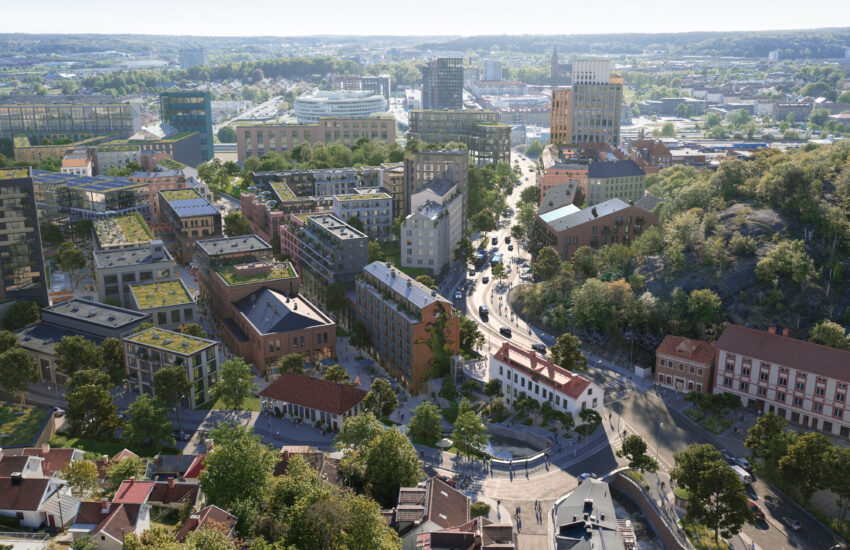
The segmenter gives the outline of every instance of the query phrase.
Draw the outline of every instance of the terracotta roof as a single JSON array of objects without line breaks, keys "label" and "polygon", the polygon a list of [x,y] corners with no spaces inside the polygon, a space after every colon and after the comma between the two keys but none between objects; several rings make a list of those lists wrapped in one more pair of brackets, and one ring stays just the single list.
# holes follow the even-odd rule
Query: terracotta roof
[{"label": "terracotta roof", "polygon": [[64,158],[62,162],[62,167],[86,167],[89,163],[87,158]]},{"label": "terracotta roof", "polygon": [[731,324],[728,324],[715,345],[716,349],[746,356],[763,361],[843,381],[850,382],[850,352],[792,338]]},{"label": "terracotta roof", "polygon": [[26,456],[9,456],[0,454],[0,477],[8,477],[17,472],[23,472],[30,457]]},{"label": "terracotta roof", "polygon": [[206,454],[197,454],[192,463],[183,475],[184,479],[197,479],[200,472],[204,470],[204,466],[203,462]]},{"label": "terracotta roof", "polygon": [[156,482],[150,481],[139,481],[125,480],[119,487],[113,499],[113,503],[141,504],[146,503]]},{"label": "terracotta roof", "polygon": [[368,392],[355,387],[310,377],[302,374],[287,373],[282,375],[258,395],[265,397],[339,415],[349,410],[363,400]]},{"label": "terracotta roof", "polygon": [[[417,538],[418,549],[420,545],[423,550],[451,550],[459,548],[481,548],[481,550],[512,550],[516,548],[512,524],[496,524],[484,517],[477,517],[464,524],[453,527],[445,530],[419,534]],[[480,547],[472,547],[477,531],[481,536]]]},{"label": "terracotta roof", "polygon": [[107,514],[101,513],[101,502],[82,502],[74,523],[80,525],[90,525],[94,523],[95,527],[89,532],[93,534],[103,532],[120,542],[125,535],[134,532],[142,506],[141,504],[120,504],[110,503]]},{"label": "terracotta roof", "polygon": [[27,448],[23,450],[23,454],[29,456],[35,456],[44,458],[42,465],[42,469],[45,476],[50,476],[64,469],[72,460],[76,449],[70,448],[50,448],[46,449],[40,448]]},{"label": "terracotta roof", "polygon": [[40,505],[49,481],[48,479],[30,478],[22,478],[15,482],[9,477],[0,477],[0,510],[29,511],[36,511]]},{"label": "terracotta roof", "polygon": [[147,500],[151,502],[155,502],[165,504],[172,504],[184,501],[188,499],[194,502],[198,498],[199,486],[197,483],[182,482],[174,482],[173,487],[169,487],[169,481],[155,482]]},{"label": "terracotta roof", "polygon": [[575,399],[581,396],[585,389],[592,383],[587,378],[563,368],[529,350],[522,349],[506,341],[499,350],[494,354],[494,358],[504,363],[530,372],[540,377],[540,381],[557,390]]},{"label": "terracotta roof", "polygon": [[221,526],[226,534],[230,535],[237,521],[236,517],[224,510],[214,505],[210,505],[191,515],[175,536],[176,542],[182,542],[188,533],[196,530],[203,529],[217,528]]},{"label": "terracotta roof", "polygon": [[125,458],[132,457],[138,458],[139,456],[125,448],[110,459],[105,454],[103,458],[93,461],[98,469],[98,476],[100,480],[106,477],[106,470],[110,464],[121,460]]},{"label": "terracotta roof", "polygon": [[656,350],[656,354],[679,358],[699,363],[703,365],[709,366],[713,363],[716,353],[714,344],[696,339],[691,339],[684,337],[671,335],[667,335]]}]

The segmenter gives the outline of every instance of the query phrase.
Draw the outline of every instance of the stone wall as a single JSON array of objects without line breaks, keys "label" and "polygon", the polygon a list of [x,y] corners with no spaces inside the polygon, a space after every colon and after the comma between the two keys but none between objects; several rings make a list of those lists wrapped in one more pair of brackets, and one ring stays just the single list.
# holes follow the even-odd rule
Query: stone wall
[{"label": "stone wall", "polygon": [[609,482],[612,488],[623,494],[635,503],[648,520],[652,528],[656,534],[664,543],[669,550],[690,550],[692,547],[688,544],[686,547],[682,542],[670,528],[667,523],[663,521],[656,506],[642,490],[637,484],[618,472]]}]

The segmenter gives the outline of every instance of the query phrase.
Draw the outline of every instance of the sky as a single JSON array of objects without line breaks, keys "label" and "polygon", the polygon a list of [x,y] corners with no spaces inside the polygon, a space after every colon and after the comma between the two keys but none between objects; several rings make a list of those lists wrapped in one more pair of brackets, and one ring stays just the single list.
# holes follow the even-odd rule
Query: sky
[{"label": "sky", "polygon": [[722,0],[678,2],[667,0],[607,0],[602,2],[565,0],[365,0],[148,0],[126,3],[121,0],[86,0],[82,3],[63,0],[4,0],[0,22],[0,32],[140,34],[223,36],[296,36],[326,34],[387,35],[571,34],[799,29],[850,25],[850,4],[845,0]]}]

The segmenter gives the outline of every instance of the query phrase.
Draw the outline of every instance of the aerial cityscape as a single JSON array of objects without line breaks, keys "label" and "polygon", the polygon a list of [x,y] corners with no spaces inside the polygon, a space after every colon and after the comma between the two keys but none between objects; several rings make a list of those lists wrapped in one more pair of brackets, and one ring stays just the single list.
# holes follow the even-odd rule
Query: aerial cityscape
[{"label": "aerial cityscape", "polygon": [[193,1],[133,7],[93,0],[89,7],[48,1],[11,8],[0,37],[0,550],[848,550],[850,526],[850,27],[825,28],[827,14],[850,15],[845,4],[824,0],[817,5],[721,4],[699,11],[658,4],[580,8],[546,2],[534,9],[497,1],[410,6],[376,0],[358,6],[323,0],[301,5],[250,0],[239,7]]}]

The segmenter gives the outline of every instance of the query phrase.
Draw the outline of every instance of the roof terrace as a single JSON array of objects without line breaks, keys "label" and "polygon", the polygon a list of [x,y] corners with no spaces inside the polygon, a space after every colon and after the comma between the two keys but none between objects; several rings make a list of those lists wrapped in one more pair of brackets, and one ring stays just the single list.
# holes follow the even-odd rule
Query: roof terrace
[{"label": "roof terrace", "polygon": [[151,309],[179,305],[194,302],[188,290],[180,280],[158,282],[136,285],[131,285],[130,289],[140,310]]}]

